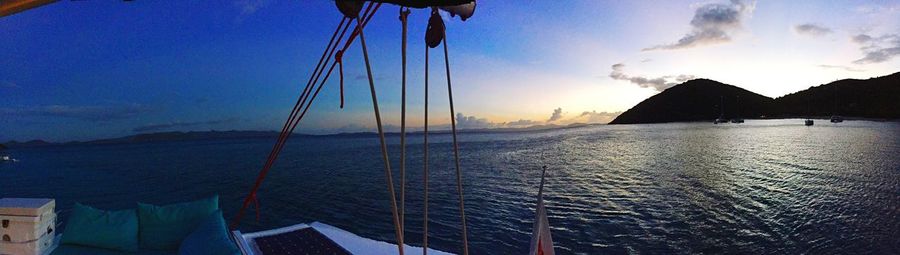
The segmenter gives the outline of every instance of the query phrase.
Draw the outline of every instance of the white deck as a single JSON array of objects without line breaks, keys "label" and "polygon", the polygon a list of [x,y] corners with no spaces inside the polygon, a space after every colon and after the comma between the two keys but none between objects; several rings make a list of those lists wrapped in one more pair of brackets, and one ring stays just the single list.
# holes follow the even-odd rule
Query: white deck
[{"label": "white deck", "polygon": [[[247,255],[263,255],[257,248],[253,239],[259,237],[281,234],[311,227],[333,241],[340,246],[352,254],[361,255],[369,255],[398,254],[397,245],[391,243],[369,239],[357,235],[339,228],[318,222],[308,224],[301,224],[275,229],[243,234],[239,231],[233,231],[233,234],[242,252]],[[404,254],[408,254],[413,255],[422,254],[422,247],[417,247],[404,244]],[[436,250],[428,248],[428,254],[443,255],[451,253]]]}]

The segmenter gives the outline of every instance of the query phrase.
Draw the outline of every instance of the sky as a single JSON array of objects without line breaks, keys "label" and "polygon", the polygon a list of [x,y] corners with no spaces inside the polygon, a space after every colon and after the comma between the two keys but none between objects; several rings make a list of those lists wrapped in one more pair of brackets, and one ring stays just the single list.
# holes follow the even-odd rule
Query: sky
[{"label": "sky", "polygon": [[[461,128],[521,127],[547,124],[604,123],[641,101],[679,83],[694,78],[709,78],[771,97],[775,97],[844,78],[872,78],[900,71],[900,1],[590,1],[479,1],[474,16],[465,21],[445,15],[456,119]],[[217,1],[64,1],[0,18],[0,141],[42,139],[52,141],[89,140],[152,132],[202,130],[280,130],[342,15],[329,0],[293,1],[255,0]],[[330,79],[296,131],[306,133],[373,132],[375,124],[362,51],[357,41],[344,55],[346,107],[340,108],[338,79]],[[385,5],[377,12],[365,32],[380,108],[388,130],[396,130],[400,122],[401,96],[401,28],[397,6]],[[414,130],[423,126],[425,30],[430,11],[415,8],[409,18],[407,124]],[[446,128],[450,117],[442,48],[430,51],[429,90],[429,123],[436,128]]]}]

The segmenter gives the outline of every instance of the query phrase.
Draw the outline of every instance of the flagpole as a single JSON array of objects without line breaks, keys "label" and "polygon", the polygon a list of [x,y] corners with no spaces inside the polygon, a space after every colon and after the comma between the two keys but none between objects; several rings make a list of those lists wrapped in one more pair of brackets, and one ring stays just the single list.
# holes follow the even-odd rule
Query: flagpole
[{"label": "flagpole", "polygon": [[545,182],[545,178],[547,167],[546,165],[542,166],[541,180],[538,193],[538,197],[534,227],[530,248],[529,255],[554,255],[553,244],[545,208],[543,202],[543,189]]},{"label": "flagpole", "polygon": [[547,168],[547,166],[545,165],[543,166],[542,167],[542,171],[541,180],[539,188],[538,199],[539,197],[539,203],[542,203],[543,198],[542,195],[543,188],[545,180],[545,175]]}]

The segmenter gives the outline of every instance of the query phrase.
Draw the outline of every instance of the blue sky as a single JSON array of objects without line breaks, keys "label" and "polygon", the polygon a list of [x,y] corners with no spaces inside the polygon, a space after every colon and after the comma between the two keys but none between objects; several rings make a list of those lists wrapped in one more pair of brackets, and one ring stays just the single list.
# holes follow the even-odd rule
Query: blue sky
[{"label": "blue sky", "polygon": [[[843,78],[868,78],[900,71],[900,1],[715,1],[479,1],[475,16],[468,20],[447,19],[456,108],[462,127],[511,127],[550,123],[607,122],[616,114],[674,84],[689,78],[710,78],[773,97]],[[0,141],[39,139],[62,141],[115,137],[145,132],[199,130],[279,130],[341,16],[330,1],[286,1],[242,0],[238,1],[63,1],[0,19]],[[339,109],[337,78],[329,81],[299,131],[318,133],[372,130],[374,121],[360,48],[355,43],[345,56],[346,108]],[[400,93],[400,27],[397,6],[383,6],[365,31],[382,111],[388,125],[399,125]],[[412,10],[409,27],[409,120],[412,126],[422,125],[424,30],[429,11]],[[444,125],[450,121],[441,51],[431,51],[431,124]]]}]

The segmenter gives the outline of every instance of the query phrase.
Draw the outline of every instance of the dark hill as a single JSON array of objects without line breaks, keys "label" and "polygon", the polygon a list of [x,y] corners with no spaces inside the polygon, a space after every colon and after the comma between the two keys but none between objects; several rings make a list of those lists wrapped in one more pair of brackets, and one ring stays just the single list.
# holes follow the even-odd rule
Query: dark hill
[{"label": "dark hill", "polygon": [[738,87],[707,79],[695,79],[669,88],[645,100],[617,117],[610,124],[660,123],[667,122],[696,121],[712,120],[720,116],[722,109],[720,103],[724,101],[724,117],[729,118],[737,117],[748,118],[756,118],[771,115],[774,99],[757,94]]},{"label": "dark hill", "polygon": [[781,115],[786,116],[824,116],[837,115],[853,117],[890,119],[900,119],[900,72],[891,75],[863,80],[853,79],[840,80],[783,96],[776,99],[776,105]]},{"label": "dark hill", "polygon": [[25,142],[10,141],[4,144],[7,147],[13,148],[14,147],[37,147],[42,146],[51,145],[52,143],[41,140],[33,140]]},{"label": "dark hill", "polygon": [[733,86],[706,79],[691,80],[668,89],[643,101],[614,119],[610,124],[627,124],[695,121],[711,121],[720,115],[720,96],[724,101],[724,118],[740,117],[745,118],[824,116],[837,115],[854,118],[900,119],[900,72],[891,75],[863,80],[853,79],[840,80],[773,99]]},{"label": "dark hill", "polygon": [[171,132],[164,132],[141,134],[117,138],[97,140],[82,143],[87,144],[111,144],[128,143],[151,142],[174,141],[201,140],[232,139],[257,138],[262,138],[277,137],[279,133],[272,131],[196,131],[182,132],[175,131]]}]

